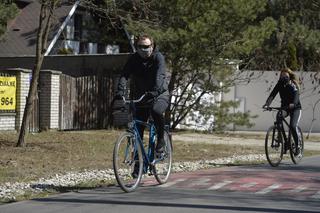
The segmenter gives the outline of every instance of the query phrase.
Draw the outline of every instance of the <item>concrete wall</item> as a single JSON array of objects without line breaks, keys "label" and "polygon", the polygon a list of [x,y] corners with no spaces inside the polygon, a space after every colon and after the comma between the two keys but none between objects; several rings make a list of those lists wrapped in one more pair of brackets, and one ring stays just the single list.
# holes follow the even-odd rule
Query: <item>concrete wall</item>
[{"label": "concrete wall", "polygon": [[[250,111],[252,115],[259,115],[253,121],[256,125],[250,129],[243,127],[235,127],[236,130],[248,130],[265,131],[273,122],[275,118],[275,113],[269,112],[263,112],[262,107],[274,86],[278,80],[279,71],[269,71],[265,72],[259,71],[249,71],[242,74],[248,76],[252,75],[253,80],[248,83],[240,83],[231,89],[230,93],[224,96],[224,100],[242,100],[241,108],[235,109],[244,112]],[[300,99],[302,103],[302,116],[299,124],[303,131],[309,131],[314,114],[315,120],[312,132],[320,132],[320,103],[317,105],[313,114],[313,106],[315,105],[316,101],[320,99],[319,90],[320,88],[316,85],[312,84],[313,76],[317,73],[309,72],[297,72],[298,76],[302,79],[302,83]],[[280,99],[278,94],[271,105],[276,106],[280,106]]]}]

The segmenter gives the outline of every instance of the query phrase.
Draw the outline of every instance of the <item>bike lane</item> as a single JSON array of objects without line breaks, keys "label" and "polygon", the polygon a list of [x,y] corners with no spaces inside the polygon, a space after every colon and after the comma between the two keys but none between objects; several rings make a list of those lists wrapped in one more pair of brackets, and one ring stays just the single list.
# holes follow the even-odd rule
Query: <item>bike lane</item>
[{"label": "bike lane", "polygon": [[[286,167],[271,168],[267,166],[240,166],[216,168],[212,169],[190,172],[178,173],[174,173],[166,184],[157,186],[163,188],[169,188],[186,189],[231,192],[240,192],[258,195],[273,195],[286,197],[290,196],[300,199],[305,199],[320,200],[320,170],[318,171],[295,170],[294,164]],[[143,185],[146,186],[157,185],[156,181],[152,178],[148,178],[143,181]]]}]

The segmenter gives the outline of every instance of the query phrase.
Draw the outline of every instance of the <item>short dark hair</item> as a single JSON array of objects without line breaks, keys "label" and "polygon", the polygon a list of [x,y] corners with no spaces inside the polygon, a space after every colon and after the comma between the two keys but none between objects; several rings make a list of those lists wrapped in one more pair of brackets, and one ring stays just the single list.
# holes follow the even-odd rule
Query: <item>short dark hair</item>
[{"label": "short dark hair", "polygon": [[153,39],[150,35],[145,34],[139,35],[136,40],[137,41],[135,41],[137,45],[138,41],[148,39],[151,41],[151,44],[154,44],[154,40]]}]

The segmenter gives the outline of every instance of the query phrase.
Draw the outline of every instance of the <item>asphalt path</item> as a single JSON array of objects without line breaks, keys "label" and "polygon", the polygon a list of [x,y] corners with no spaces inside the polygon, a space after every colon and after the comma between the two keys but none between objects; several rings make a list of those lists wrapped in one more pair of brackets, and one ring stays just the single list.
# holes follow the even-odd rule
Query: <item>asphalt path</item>
[{"label": "asphalt path", "polygon": [[178,212],[188,213],[195,212],[278,212],[282,213],[305,212],[320,212],[320,156],[315,157],[305,158],[299,165],[294,165],[290,162],[285,162],[277,168],[272,168],[268,165],[252,166],[223,167],[207,170],[193,172],[173,174],[168,183],[160,186],[156,184],[155,180],[151,177],[144,179],[142,186],[136,192],[130,193],[123,193],[120,188],[116,186],[100,188],[92,190],[83,190],[50,196],[46,198],[37,199],[2,205],[0,207],[0,213],[51,213],[55,212],[64,213],[82,213],[86,212],[95,213],[104,213],[109,212],[116,213],[120,212],[125,213],[140,213],[153,212],[155,213]]}]

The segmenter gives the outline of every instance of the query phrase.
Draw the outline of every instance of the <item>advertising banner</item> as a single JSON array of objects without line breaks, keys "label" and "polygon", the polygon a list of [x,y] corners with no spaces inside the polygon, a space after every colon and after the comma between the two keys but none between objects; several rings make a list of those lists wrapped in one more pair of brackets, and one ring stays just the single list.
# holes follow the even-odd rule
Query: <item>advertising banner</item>
[{"label": "advertising banner", "polygon": [[2,112],[15,111],[16,107],[16,77],[14,77],[0,76],[0,112]]}]

